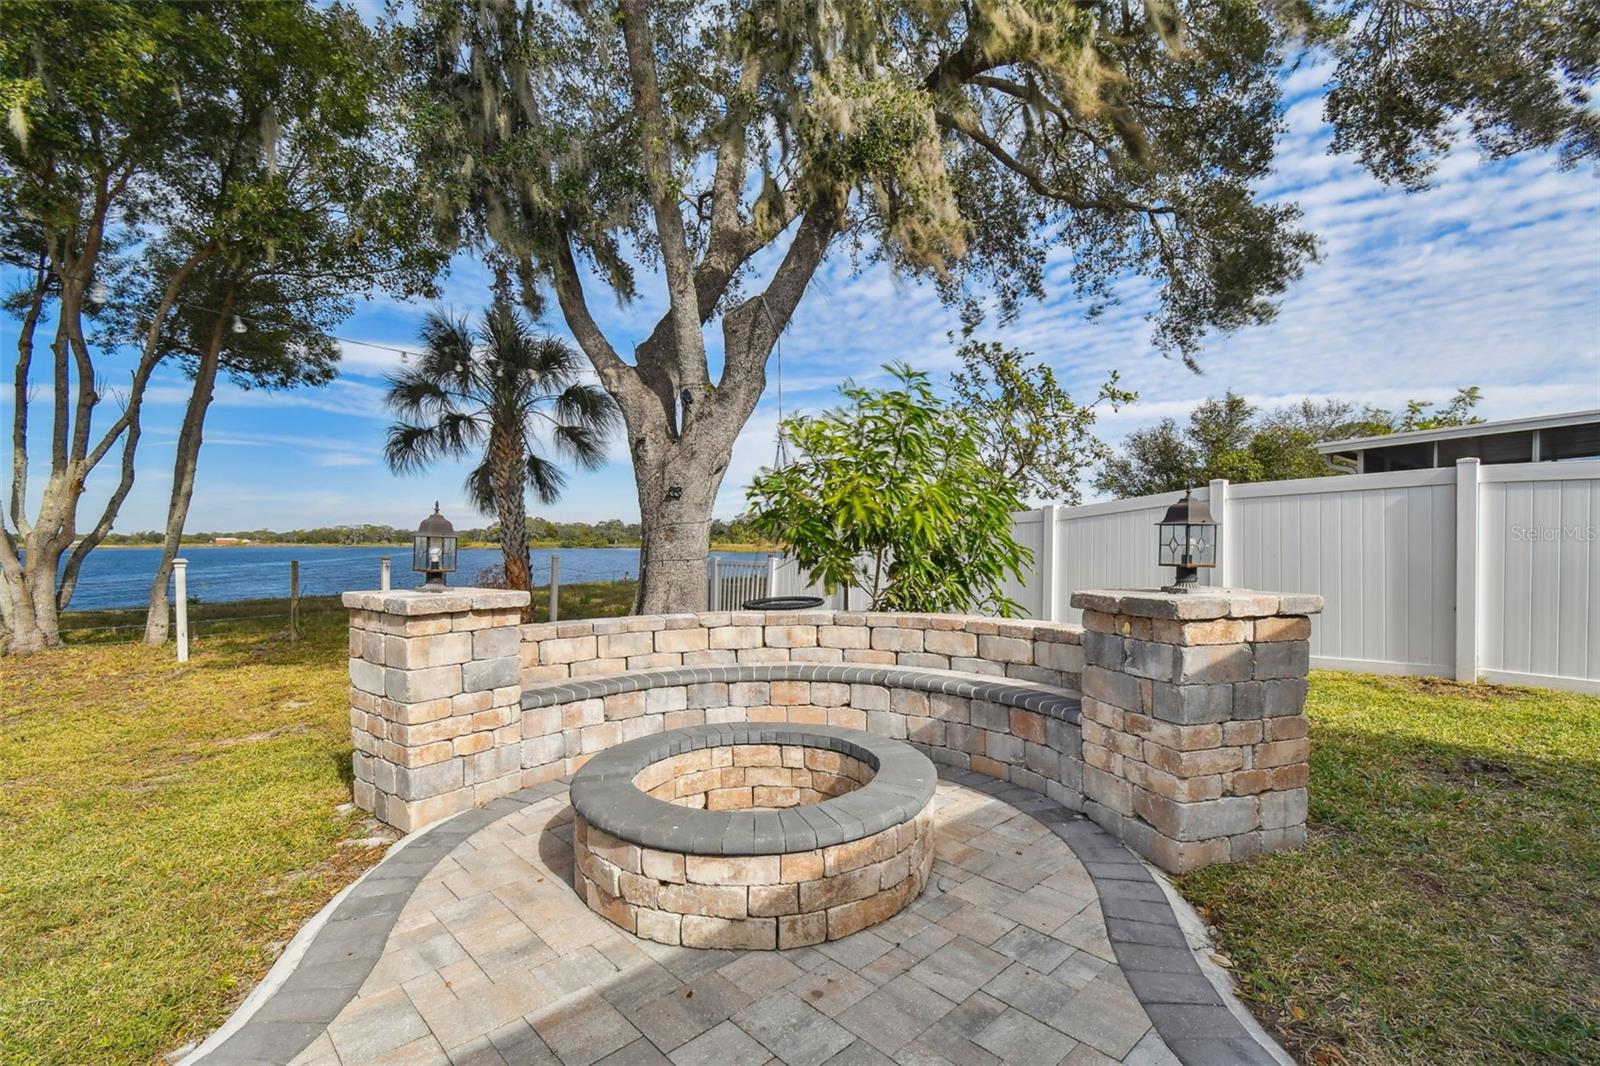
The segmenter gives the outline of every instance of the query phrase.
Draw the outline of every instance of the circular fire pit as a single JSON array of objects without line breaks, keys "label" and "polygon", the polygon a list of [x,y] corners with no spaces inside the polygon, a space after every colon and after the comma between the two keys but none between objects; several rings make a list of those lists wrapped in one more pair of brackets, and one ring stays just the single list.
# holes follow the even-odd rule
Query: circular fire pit
[{"label": "circular fire pit", "polygon": [[923,891],[931,866],[935,771],[929,759],[904,743],[860,731],[819,725],[737,723],[691,727],[629,741],[595,755],[573,778],[575,886],[591,909],[638,936],[664,943],[713,948],[789,948],[837,939],[891,917]]}]

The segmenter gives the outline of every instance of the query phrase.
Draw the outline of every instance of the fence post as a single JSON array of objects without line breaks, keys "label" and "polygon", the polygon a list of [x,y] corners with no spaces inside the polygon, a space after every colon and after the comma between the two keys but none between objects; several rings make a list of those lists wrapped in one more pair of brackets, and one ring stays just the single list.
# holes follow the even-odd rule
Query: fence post
[{"label": "fence post", "polygon": [[391,587],[391,556],[380,556],[380,587],[381,591],[390,591]]},{"label": "fence post", "polygon": [[1050,504],[1041,508],[1041,554],[1038,560],[1037,572],[1041,586],[1039,619],[1053,622],[1061,620],[1061,599],[1058,588],[1059,558],[1056,533],[1058,505]]},{"label": "fence post", "polygon": [[708,609],[714,611],[720,610],[721,592],[721,563],[720,556],[712,555],[708,559],[710,586],[708,601]]},{"label": "fence post", "polygon": [[1212,479],[1208,487],[1208,506],[1217,525],[1216,531],[1217,541],[1216,550],[1217,566],[1211,571],[1211,583],[1217,587],[1228,588],[1233,586],[1233,576],[1229,552],[1227,507],[1229,482],[1225,479]]},{"label": "fence post", "polygon": [[1457,682],[1472,683],[1478,679],[1478,599],[1480,543],[1480,464],[1477,458],[1457,459],[1456,474],[1455,675]]},{"label": "fence post", "polygon": [[300,637],[299,619],[300,597],[299,568],[299,560],[291,560],[290,566],[289,629],[290,641],[297,641]]},{"label": "fence post", "polygon": [[549,608],[549,616],[548,621],[553,622],[557,621],[558,615],[559,575],[559,553],[552,551],[550,557]]},{"label": "fence post", "polygon": [[189,650],[186,581],[187,559],[176,557],[173,561],[173,568],[175,587],[175,623],[177,654],[177,661],[186,662],[189,658]]}]

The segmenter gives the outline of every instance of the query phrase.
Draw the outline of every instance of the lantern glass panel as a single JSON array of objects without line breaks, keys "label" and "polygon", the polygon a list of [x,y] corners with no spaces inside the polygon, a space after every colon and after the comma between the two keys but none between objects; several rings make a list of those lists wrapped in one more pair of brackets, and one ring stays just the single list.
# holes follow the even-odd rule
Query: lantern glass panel
[{"label": "lantern glass panel", "polygon": [[1214,567],[1216,560],[1216,549],[1215,526],[1209,525],[1189,525],[1191,559],[1187,565],[1205,567]]},{"label": "lantern glass panel", "polygon": [[1187,525],[1182,523],[1158,525],[1159,543],[1159,566],[1182,566],[1187,539]]},{"label": "lantern glass panel", "polygon": [[418,534],[414,539],[414,547],[412,569],[418,572],[425,572],[428,568],[428,546],[430,537]]},{"label": "lantern glass panel", "polygon": [[457,568],[457,537],[450,536],[446,537],[435,538],[439,545],[440,551],[440,562],[437,568],[446,572],[455,572]]}]

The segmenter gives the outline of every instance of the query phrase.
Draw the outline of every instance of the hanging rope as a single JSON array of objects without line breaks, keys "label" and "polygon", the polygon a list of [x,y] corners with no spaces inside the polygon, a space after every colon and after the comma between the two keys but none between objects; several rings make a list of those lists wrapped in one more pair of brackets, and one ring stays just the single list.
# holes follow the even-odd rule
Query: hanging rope
[{"label": "hanging rope", "polygon": [[774,347],[776,358],[776,384],[778,415],[778,422],[774,463],[774,470],[781,470],[786,467],[789,461],[785,439],[782,364],[781,333],[766,301],[764,293],[760,297],[762,310],[766,315],[775,335]]}]

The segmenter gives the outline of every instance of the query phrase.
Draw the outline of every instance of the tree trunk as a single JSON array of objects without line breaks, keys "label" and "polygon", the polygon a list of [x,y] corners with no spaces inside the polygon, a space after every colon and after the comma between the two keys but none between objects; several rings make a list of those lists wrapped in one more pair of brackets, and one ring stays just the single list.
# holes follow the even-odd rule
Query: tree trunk
[{"label": "tree trunk", "polygon": [[181,540],[192,498],[206,415],[213,398],[218,366],[223,316],[219,318],[213,334],[211,350],[202,356],[178,440],[173,479],[161,559],[148,596],[144,641],[149,645],[163,645],[168,637],[170,603],[168,593],[168,583],[174,560],[180,548]]},{"label": "tree trunk", "polygon": [[[531,567],[529,554],[524,490],[527,459],[521,434],[496,429],[491,431],[489,449],[506,587],[515,590],[531,590]],[[529,604],[523,608],[524,621],[531,620],[532,607],[531,598]]]},{"label": "tree trunk", "polygon": [[71,476],[71,466],[66,474],[52,474],[44,486],[38,516],[27,537],[23,538],[21,554],[12,551],[8,537],[0,554],[0,569],[4,575],[5,591],[11,600],[9,653],[26,654],[62,646],[59,628],[56,577],[62,555],[70,545],[74,536],[71,520],[82,492],[81,481]]},{"label": "tree trunk", "polygon": [[5,640],[0,645],[0,652],[26,654],[43,650],[50,646],[39,626],[35,611],[32,590],[21,567],[11,565],[13,561],[10,557],[6,561],[4,589],[0,589],[6,600],[5,622],[6,628]]},{"label": "tree trunk", "polygon": [[659,614],[707,610],[707,568],[712,510],[738,433],[747,415],[712,409],[696,417],[683,437],[674,440],[658,426],[642,434],[631,434],[635,442],[633,461],[641,516],[640,581],[635,603],[635,614]]}]

